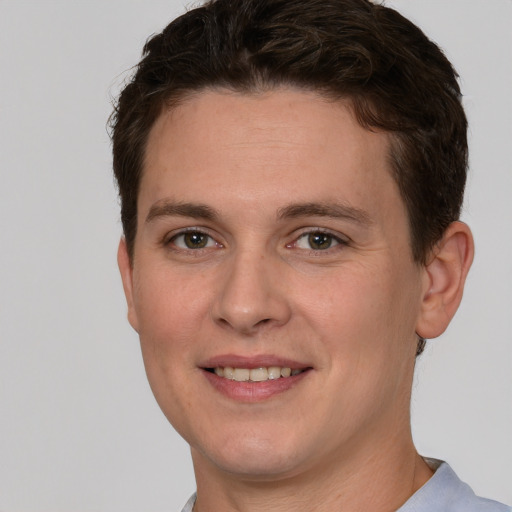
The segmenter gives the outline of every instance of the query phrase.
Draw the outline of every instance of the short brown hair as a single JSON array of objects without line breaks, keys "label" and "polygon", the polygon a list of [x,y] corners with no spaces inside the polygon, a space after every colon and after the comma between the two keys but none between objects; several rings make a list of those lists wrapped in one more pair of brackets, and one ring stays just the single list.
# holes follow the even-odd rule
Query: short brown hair
[{"label": "short brown hair", "polygon": [[428,254],[450,223],[459,218],[467,172],[467,122],[461,103],[461,96],[456,73],[440,49],[424,35],[421,30],[394,10],[365,0],[212,0],[172,21],[161,33],[150,38],[143,49],[143,56],[131,81],[121,93],[111,119],[114,173],[119,187],[123,228],[131,258],[136,234],[137,200],[148,133],[160,113],[194,92],[209,88],[226,88],[234,91],[251,93],[283,86],[291,86],[315,91],[328,98],[348,98],[359,123],[369,129],[380,129],[391,133],[390,165],[409,215],[412,255],[417,262],[425,263]]}]

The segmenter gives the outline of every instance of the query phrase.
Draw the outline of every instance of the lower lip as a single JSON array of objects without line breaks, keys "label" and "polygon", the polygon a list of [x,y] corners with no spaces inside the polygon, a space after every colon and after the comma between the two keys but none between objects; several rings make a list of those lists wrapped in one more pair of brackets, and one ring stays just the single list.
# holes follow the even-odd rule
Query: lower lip
[{"label": "lower lip", "polygon": [[297,375],[259,382],[240,382],[222,377],[218,376],[214,373],[204,370],[203,373],[212,386],[218,391],[224,395],[234,400],[251,403],[260,402],[289,390],[296,385],[306,377],[310,370],[306,370]]}]

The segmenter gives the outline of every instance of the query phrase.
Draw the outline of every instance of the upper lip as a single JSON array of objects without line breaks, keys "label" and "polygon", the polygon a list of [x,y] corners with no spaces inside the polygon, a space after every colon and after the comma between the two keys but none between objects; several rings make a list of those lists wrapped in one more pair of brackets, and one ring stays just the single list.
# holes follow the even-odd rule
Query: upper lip
[{"label": "upper lip", "polygon": [[226,354],[224,355],[220,355],[209,358],[200,364],[199,366],[203,368],[229,367],[251,369],[266,367],[266,368],[274,366],[283,368],[300,369],[310,368],[311,365],[287,358],[270,355],[245,356],[232,354]]}]

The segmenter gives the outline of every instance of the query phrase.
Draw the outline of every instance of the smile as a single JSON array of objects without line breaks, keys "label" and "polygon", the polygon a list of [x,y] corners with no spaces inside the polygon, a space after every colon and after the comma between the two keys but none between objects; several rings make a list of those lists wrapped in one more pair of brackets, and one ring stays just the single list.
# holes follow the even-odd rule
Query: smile
[{"label": "smile", "polygon": [[225,366],[227,367],[216,367],[207,370],[214,373],[219,377],[240,382],[261,382],[279,379],[297,375],[305,371],[304,369],[292,369],[288,367],[282,367],[276,366],[253,368],[236,368]]}]

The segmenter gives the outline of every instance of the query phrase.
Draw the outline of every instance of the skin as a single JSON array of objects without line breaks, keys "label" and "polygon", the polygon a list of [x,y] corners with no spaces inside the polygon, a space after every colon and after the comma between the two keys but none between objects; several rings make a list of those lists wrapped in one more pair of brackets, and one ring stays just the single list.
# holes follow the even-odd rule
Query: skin
[{"label": "skin", "polygon": [[[138,203],[138,230],[131,262],[123,239],[119,247],[119,262],[128,304],[128,319],[139,334],[147,375],[156,398],[165,415],[191,446],[198,488],[197,510],[396,510],[433,474],[414,449],[410,428],[409,405],[418,335],[433,337],[441,334],[457,309],[473,249],[470,231],[463,223],[453,223],[424,266],[413,262],[406,211],[388,166],[389,139],[387,134],[360,128],[346,103],[327,101],[312,93],[287,88],[257,95],[245,95],[224,91],[203,91],[161,115],[150,132]],[[213,362],[232,358],[246,363],[284,361],[308,370],[284,390],[253,394],[225,380],[227,392],[211,384],[216,379],[203,368]],[[198,235],[205,247],[188,248]],[[323,243],[312,247],[310,233]]]}]

